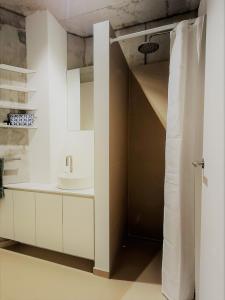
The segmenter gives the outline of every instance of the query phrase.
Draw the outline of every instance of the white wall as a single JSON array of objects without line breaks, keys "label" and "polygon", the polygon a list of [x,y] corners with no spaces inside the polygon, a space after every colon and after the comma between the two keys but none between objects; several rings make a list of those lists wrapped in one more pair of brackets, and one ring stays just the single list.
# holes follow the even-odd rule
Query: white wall
[{"label": "white wall", "polygon": [[50,111],[49,92],[49,66],[48,59],[49,61],[48,52],[48,13],[43,11],[41,12],[37,12],[31,15],[26,18],[26,28],[27,50],[27,67],[36,71],[37,72],[29,77],[28,84],[33,87],[35,87],[37,91],[32,96],[33,104],[37,107],[38,129],[30,132],[30,176],[30,181],[44,182],[48,182],[50,178],[50,168],[49,164],[50,158],[50,154],[49,150],[50,144],[50,130],[49,115]]},{"label": "white wall", "polygon": [[224,0],[207,0],[207,20],[206,43],[206,70],[205,93],[204,133],[204,151],[203,155],[205,160],[202,206],[202,231],[200,271],[200,300],[225,300],[225,294],[224,288],[225,282],[225,275],[224,273],[225,263],[224,259],[225,251],[224,241],[225,237],[224,209],[225,195],[224,190],[225,178],[224,174],[225,164],[224,156],[225,152],[224,142],[225,136],[225,115],[224,104],[225,100],[224,89],[225,75],[224,77],[225,61],[225,26],[224,22],[225,16]]},{"label": "white wall", "polygon": [[67,68],[67,33],[52,15],[46,11],[39,11],[27,17],[26,21],[27,37],[27,45],[28,67],[37,71],[29,80],[29,84],[38,90],[33,96],[33,100],[38,109],[37,114],[37,118],[38,129],[30,133],[30,169],[31,177],[30,181],[35,182],[52,183],[56,183],[58,175],[62,173],[64,169],[66,155],[72,155],[74,163],[74,170],[83,175],[93,176],[93,153],[94,149],[93,140],[93,132],[82,132],[72,131],[68,129],[67,118],[67,80],[66,76]]}]

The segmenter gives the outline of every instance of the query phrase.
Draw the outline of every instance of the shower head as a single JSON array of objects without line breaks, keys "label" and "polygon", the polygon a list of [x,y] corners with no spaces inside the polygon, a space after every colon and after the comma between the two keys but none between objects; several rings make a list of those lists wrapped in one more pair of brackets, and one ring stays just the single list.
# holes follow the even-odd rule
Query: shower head
[{"label": "shower head", "polygon": [[159,44],[154,42],[151,42],[151,37],[148,39],[150,40],[143,43],[138,47],[138,51],[143,54],[148,54],[156,52],[159,48]]}]

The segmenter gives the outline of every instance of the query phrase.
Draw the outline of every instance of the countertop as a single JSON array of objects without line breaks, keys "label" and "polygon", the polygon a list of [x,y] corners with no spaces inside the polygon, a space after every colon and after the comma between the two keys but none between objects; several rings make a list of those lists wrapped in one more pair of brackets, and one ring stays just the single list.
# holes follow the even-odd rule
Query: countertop
[{"label": "countertop", "polygon": [[53,193],[55,194],[68,195],[84,197],[90,198],[94,198],[94,189],[92,188],[86,189],[66,190],[61,189],[57,188],[56,184],[52,184],[34,183],[16,183],[14,184],[6,184],[5,183],[4,188],[14,190],[28,191],[37,192]]}]

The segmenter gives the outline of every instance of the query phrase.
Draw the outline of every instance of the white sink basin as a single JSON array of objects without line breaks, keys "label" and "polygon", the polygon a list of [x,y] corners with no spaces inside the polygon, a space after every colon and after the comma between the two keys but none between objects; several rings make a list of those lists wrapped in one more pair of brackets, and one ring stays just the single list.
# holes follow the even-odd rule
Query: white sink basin
[{"label": "white sink basin", "polygon": [[84,177],[72,174],[64,174],[58,178],[58,183],[57,187],[61,189],[67,190],[78,189],[82,189],[91,188],[93,184],[92,185],[92,181],[91,177]]}]

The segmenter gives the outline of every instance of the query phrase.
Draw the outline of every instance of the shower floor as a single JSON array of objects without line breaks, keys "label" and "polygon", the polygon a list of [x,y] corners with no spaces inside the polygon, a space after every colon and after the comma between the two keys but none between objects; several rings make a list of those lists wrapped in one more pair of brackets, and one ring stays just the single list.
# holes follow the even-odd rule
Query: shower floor
[{"label": "shower floor", "polygon": [[[119,252],[116,262],[115,268],[112,277],[114,279],[130,281],[149,282],[157,284],[161,284],[161,263],[162,259],[161,254],[161,249],[162,247],[160,243],[146,241],[142,240],[134,239],[130,239],[125,241]],[[149,278],[149,274],[145,273],[146,269],[157,257],[157,264],[154,271]]]}]

